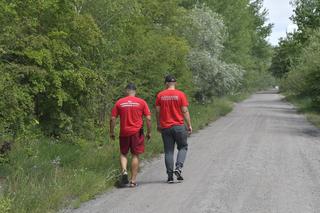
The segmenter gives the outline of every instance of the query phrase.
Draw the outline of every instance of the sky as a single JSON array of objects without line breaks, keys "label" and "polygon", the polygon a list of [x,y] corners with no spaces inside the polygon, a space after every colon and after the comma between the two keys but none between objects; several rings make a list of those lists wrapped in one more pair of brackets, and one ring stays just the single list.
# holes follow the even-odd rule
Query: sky
[{"label": "sky", "polygon": [[269,12],[269,22],[274,24],[271,35],[268,39],[271,44],[273,45],[277,45],[278,43],[279,38],[284,37],[286,37],[286,32],[293,32],[293,30],[297,28],[296,27],[289,18],[293,15],[293,8],[290,4],[290,0],[264,0],[264,6]]}]

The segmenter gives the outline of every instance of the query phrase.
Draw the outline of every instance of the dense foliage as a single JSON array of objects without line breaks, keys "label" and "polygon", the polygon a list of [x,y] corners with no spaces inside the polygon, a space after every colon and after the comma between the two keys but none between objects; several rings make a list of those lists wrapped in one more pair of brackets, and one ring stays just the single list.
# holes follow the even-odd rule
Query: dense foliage
[{"label": "dense foliage", "polygon": [[295,9],[295,13],[292,19],[298,28],[296,32],[287,35],[287,37],[281,40],[278,47],[275,48],[275,54],[272,61],[271,72],[277,77],[282,79],[282,89],[291,95],[306,98],[310,98],[312,107],[315,109],[320,110],[320,33],[320,0],[294,0]]},{"label": "dense foliage", "polygon": [[181,33],[188,41],[191,47],[188,58],[188,64],[192,72],[194,87],[195,85],[195,96],[198,101],[203,101],[214,96],[219,96],[238,91],[243,80],[243,75],[244,71],[238,66],[230,64],[230,65],[220,60],[222,52],[224,48],[223,44],[226,38],[226,29],[221,17],[207,7],[200,7],[202,8],[194,7],[185,19],[187,20],[185,25],[182,25]]},{"label": "dense foliage", "polygon": [[0,93],[0,128],[1,136],[16,136],[31,128],[39,129],[46,134],[54,137],[76,135],[94,138],[94,134],[91,130],[100,125],[104,125],[111,106],[116,98],[121,97],[125,83],[132,81],[138,85],[139,95],[152,103],[157,92],[163,88],[163,75],[173,73],[179,80],[179,87],[199,101],[206,101],[215,96],[220,96],[254,88],[264,81],[258,80],[265,77],[265,72],[270,56],[270,47],[265,39],[270,32],[271,26],[265,24],[266,11],[262,9],[262,1],[236,0],[227,4],[222,0],[206,1],[161,0],[97,0],[93,1],[85,0],[46,0],[42,1],[32,0],[23,1],[17,0],[5,0],[0,2]]}]

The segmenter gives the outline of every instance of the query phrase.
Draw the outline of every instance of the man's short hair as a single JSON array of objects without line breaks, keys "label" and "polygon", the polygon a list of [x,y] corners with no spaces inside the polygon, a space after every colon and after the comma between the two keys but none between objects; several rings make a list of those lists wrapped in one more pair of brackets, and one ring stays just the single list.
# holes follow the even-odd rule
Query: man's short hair
[{"label": "man's short hair", "polygon": [[126,86],[126,90],[134,90],[135,91],[137,89],[135,84],[134,83],[130,83]]},{"label": "man's short hair", "polygon": [[171,75],[167,75],[165,78],[165,83],[174,82],[176,82],[176,78],[175,77]]}]

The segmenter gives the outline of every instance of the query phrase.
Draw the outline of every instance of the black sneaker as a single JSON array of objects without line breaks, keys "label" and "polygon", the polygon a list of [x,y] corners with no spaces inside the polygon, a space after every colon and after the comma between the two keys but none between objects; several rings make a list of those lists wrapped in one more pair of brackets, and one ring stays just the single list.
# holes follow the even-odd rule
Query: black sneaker
[{"label": "black sneaker", "polygon": [[174,183],[174,181],[173,176],[168,176],[167,183],[170,184]]},{"label": "black sneaker", "polygon": [[178,181],[183,181],[184,179],[181,174],[183,172],[179,169],[176,169],[174,172],[174,173],[176,176]]},{"label": "black sneaker", "polygon": [[121,182],[122,186],[123,185],[129,184],[128,175],[128,174],[126,171],[122,173]]}]

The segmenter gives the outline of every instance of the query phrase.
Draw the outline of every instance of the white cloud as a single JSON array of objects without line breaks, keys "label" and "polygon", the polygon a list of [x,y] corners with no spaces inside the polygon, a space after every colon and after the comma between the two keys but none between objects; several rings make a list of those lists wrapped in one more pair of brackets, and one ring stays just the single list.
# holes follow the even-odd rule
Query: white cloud
[{"label": "white cloud", "polygon": [[296,29],[296,25],[294,25],[290,19],[290,18],[293,14],[293,8],[290,4],[290,0],[264,0],[264,6],[269,12],[269,22],[274,24],[273,31],[271,35],[268,39],[271,44],[276,45],[281,37],[285,37],[287,32],[292,32]]}]

